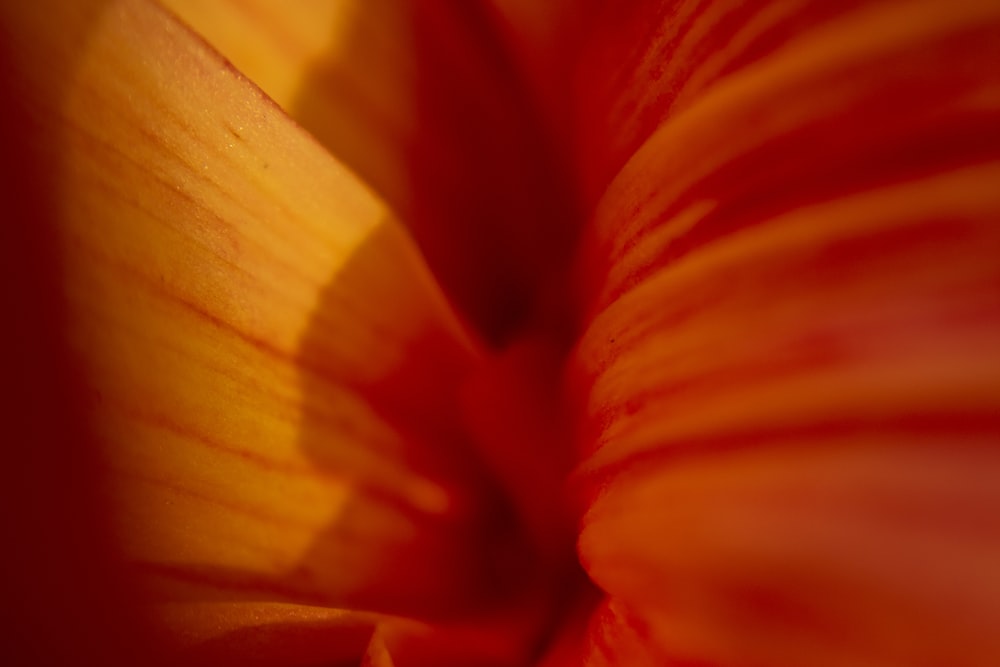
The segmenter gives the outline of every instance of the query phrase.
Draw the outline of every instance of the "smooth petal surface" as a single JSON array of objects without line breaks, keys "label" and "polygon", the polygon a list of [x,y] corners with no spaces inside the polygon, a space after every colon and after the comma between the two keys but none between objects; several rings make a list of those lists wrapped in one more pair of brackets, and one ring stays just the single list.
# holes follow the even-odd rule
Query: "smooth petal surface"
[{"label": "smooth petal surface", "polygon": [[383,204],[285,117],[276,106],[161,10],[136,0],[103,3],[39,3],[6,6],[0,14],[12,56],[4,83],[26,123],[26,150],[39,167],[32,219],[10,220],[11,225],[40,225],[61,266],[53,278],[67,342],[77,367],[73,388],[87,397],[83,411],[100,443],[117,549],[149,601],[267,601],[448,614],[466,598],[482,601],[480,550],[505,537],[492,516],[489,487],[456,426],[456,388],[479,353],[457,323],[409,240]]},{"label": "smooth petal surface", "polygon": [[[570,389],[582,388],[581,462],[576,480],[587,506],[578,547],[586,569],[643,637],[654,664],[764,665],[988,665],[1000,656],[993,628],[1000,619],[1000,581],[992,564],[1000,557],[1000,502],[995,483],[1000,466],[1000,226],[1000,80],[996,68],[1000,5],[970,0],[946,4],[935,2],[799,3],[701,3],[643,4],[610,26],[603,70],[591,78],[591,123],[603,124],[590,145],[591,191],[597,199],[577,273],[588,326],[575,354]],[[599,100],[617,100],[613,114]]]}]

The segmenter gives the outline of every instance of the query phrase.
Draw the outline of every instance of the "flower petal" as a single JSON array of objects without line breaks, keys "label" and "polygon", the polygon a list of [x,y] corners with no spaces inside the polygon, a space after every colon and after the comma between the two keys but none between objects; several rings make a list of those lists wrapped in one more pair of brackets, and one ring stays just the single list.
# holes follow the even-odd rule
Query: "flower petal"
[{"label": "flower petal", "polygon": [[14,55],[8,88],[27,123],[27,149],[40,166],[33,220],[62,257],[53,307],[64,308],[64,334],[80,369],[73,386],[87,396],[86,413],[98,438],[122,556],[151,600],[294,602],[433,615],[451,613],[465,599],[482,600],[480,563],[505,534],[496,521],[488,484],[457,429],[457,388],[479,353],[455,319],[407,236],[384,205],[241,77],[163,12],[139,0],[6,5],[0,15]]},{"label": "flower petal", "polygon": [[619,108],[609,117],[598,103],[592,121],[608,123],[593,145],[593,192],[602,192],[581,253],[579,278],[589,326],[575,353],[573,379],[585,414],[578,482],[589,507],[578,546],[587,571],[647,637],[654,660],[733,665],[975,665],[996,663],[1000,649],[991,629],[1000,617],[1000,583],[991,564],[1000,556],[996,485],[1000,403],[1000,228],[1000,81],[996,67],[1000,6],[975,0],[943,4],[919,1],[842,3],[835,12],[818,3],[677,3],[648,25],[626,17],[618,27],[647,40],[609,42],[620,79],[606,89]]},{"label": "flower petal", "polygon": [[254,667],[351,663],[364,653],[378,619],[373,615],[296,605],[268,603],[241,603],[183,602],[157,605],[154,609],[154,617],[167,636],[177,645],[179,654],[187,665],[246,665]]},{"label": "flower petal", "polygon": [[[860,93],[898,66],[890,80],[926,81],[945,64],[924,54],[926,61],[915,55],[922,44],[940,53],[950,51],[949,59],[965,56],[968,63],[989,61],[990,46],[979,41],[963,49],[935,42],[937,38],[979,25],[987,30],[995,5],[988,0],[963,0],[951,10],[929,0],[851,0],[835,3],[800,0],[742,2],[734,0],[664,2],[660,0],[640,0],[626,5],[596,0],[591,8],[589,38],[585,39],[577,74],[578,138],[582,152],[588,203],[597,199],[613,177],[666,120],[679,116],[700,117],[702,128],[719,128],[719,118],[692,108],[711,102],[723,103],[727,113],[740,116],[740,121],[714,137],[738,150],[778,124],[794,123],[818,108],[844,105],[843,93]],[[921,97],[920,90],[883,89],[900,106],[920,106],[933,100]],[[949,70],[958,84],[971,72],[967,69]],[[683,138],[683,145],[700,141],[700,131]],[[885,118],[880,112],[869,119],[878,122]],[[745,96],[739,103],[732,95]]]},{"label": "flower petal", "polygon": [[649,642],[649,633],[642,620],[638,618],[615,600],[605,600],[593,614],[590,621],[589,632],[584,643],[582,663],[590,667],[609,667],[617,665],[628,665],[634,667],[654,667],[658,665],[668,664],[672,666],[679,664],[673,660],[667,661],[667,656],[657,654],[657,647]]},{"label": "flower petal", "polygon": [[[530,46],[514,55],[517,30],[500,17],[526,15],[511,4],[501,10],[488,4],[392,0],[302,3],[239,2],[224,0],[210,4],[172,0],[168,3],[278,101],[287,111],[383,196],[411,230],[437,278],[464,315],[493,343],[506,343],[539,316],[557,322],[564,317],[558,298],[542,304],[543,296],[559,280],[579,228],[574,196],[565,165],[567,148],[549,134],[551,127],[569,127],[552,119],[554,101],[538,102],[532,91],[555,91],[542,83],[561,71],[554,60],[529,76],[520,69],[544,59]],[[551,33],[553,19],[530,12],[536,31]]]},{"label": "flower petal", "polygon": [[994,629],[1000,617],[1000,583],[995,566],[1000,544],[995,518],[1000,499],[995,482],[999,459],[994,438],[970,439],[949,435],[848,437],[804,440],[786,448],[765,448],[630,473],[620,477],[590,509],[581,539],[581,552],[595,581],[627,601],[655,654],[728,665],[982,665],[995,663],[1000,647]]},{"label": "flower petal", "polygon": [[[277,3],[269,0],[219,0],[208,3],[191,0],[164,0],[164,4],[207,40],[247,76],[365,180],[388,202],[397,207],[410,199],[410,177],[406,172],[402,139],[414,132],[412,65],[406,57],[411,48],[406,29],[406,11],[391,2],[365,2],[361,0],[314,0]],[[322,66],[326,78],[319,86],[315,69]]]}]

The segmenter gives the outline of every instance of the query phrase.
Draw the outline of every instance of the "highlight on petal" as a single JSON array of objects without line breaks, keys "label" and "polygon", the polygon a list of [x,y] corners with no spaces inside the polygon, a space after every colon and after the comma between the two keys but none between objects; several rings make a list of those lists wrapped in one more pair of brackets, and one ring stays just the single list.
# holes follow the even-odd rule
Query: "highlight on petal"
[{"label": "highlight on petal", "polygon": [[649,642],[649,630],[645,627],[644,622],[632,614],[615,600],[605,600],[592,616],[588,635],[584,644],[582,663],[590,667],[599,667],[619,665],[628,665],[636,667],[652,667],[665,664],[683,664],[658,653],[656,647]]},{"label": "highlight on petal", "polygon": [[356,663],[358,656],[364,654],[377,620],[375,616],[340,610],[271,603],[174,602],[154,606],[153,616],[163,631],[177,647],[184,664],[272,666]]},{"label": "highlight on petal", "polygon": [[411,200],[411,177],[406,171],[404,138],[416,132],[414,106],[414,79],[409,14],[402,3],[384,0],[296,0],[278,3],[268,0],[220,0],[206,3],[196,0],[162,0],[165,5],[230,60],[238,70],[255,83],[369,184],[384,200],[398,211]]},{"label": "highlight on petal", "polygon": [[491,488],[457,428],[457,388],[480,353],[457,321],[405,233],[380,201],[282,114],[270,101],[163,11],[139,0],[6,5],[0,16],[15,53],[12,87],[32,124],[27,143],[47,172],[37,222],[61,255],[58,308],[64,308],[66,342],[80,370],[73,386],[89,398],[83,408],[99,441],[119,556],[147,604],[198,603],[201,612],[173,615],[195,635],[215,622],[214,610],[232,619],[261,620],[222,603],[290,603],[434,615],[456,613],[468,599],[483,600],[482,580],[502,590],[507,579],[479,572],[495,542],[507,538],[492,516]]},{"label": "highlight on petal", "polygon": [[[497,25],[497,30],[523,83],[527,95],[537,107],[542,122],[555,145],[573,155],[572,147],[574,124],[571,120],[579,110],[574,107],[573,92],[574,78],[572,74],[576,66],[584,30],[590,12],[587,0],[550,0],[546,2],[535,2],[531,0],[486,0],[491,12],[491,21]],[[568,161],[564,166],[572,170],[577,166]]]},{"label": "highlight on petal", "polygon": [[468,665],[487,667],[528,664],[522,630],[513,625],[522,625],[514,615],[506,618],[469,618],[446,624],[423,624],[404,619],[384,619],[373,633],[362,663],[365,667],[461,667]]},{"label": "highlight on petal", "polygon": [[364,659],[362,663],[362,667],[396,667],[389,650],[386,644],[386,640],[381,632],[376,631],[372,636],[371,640],[367,648]]},{"label": "highlight on petal", "polygon": [[[291,115],[378,192],[407,225],[449,298],[489,342],[501,346],[535,324],[532,318],[565,319],[559,298],[545,301],[546,292],[562,288],[561,278],[578,232],[575,195],[566,164],[568,136],[557,138],[551,129],[568,130],[566,94],[553,100],[552,93],[568,85],[566,52],[544,53],[544,35],[552,35],[568,12],[553,4],[549,12],[521,9],[517,3],[381,0],[323,1],[314,16],[311,2],[271,3],[261,1],[204,3],[170,0],[168,4],[283,106]],[[324,40],[327,51],[317,58],[315,51]],[[299,81],[297,97],[288,91]],[[326,39],[319,37],[325,19]]]},{"label": "highlight on petal", "polygon": [[587,328],[574,353],[569,384],[582,409],[577,487],[587,507],[578,546],[584,567],[611,598],[621,632],[641,632],[653,663],[808,665],[983,665],[998,661],[1000,648],[991,629],[1000,619],[1000,583],[991,564],[1000,558],[996,454],[1000,429],[1000,227],[1000,76],[995,68],[1000,40],[1000,6],[969,0],[957,2],[870,2],[823,10],[820,3],[677,3],[647,26],[642,11],[612,27],[612,35],[641,33],[645,40],[606,43],[614,77],[599,73],[594,83],[622,105],[612,113],[597,103],[588,122],[608,124],[592,145],[590,195],[599,198],[584,240],[577,273]]}]

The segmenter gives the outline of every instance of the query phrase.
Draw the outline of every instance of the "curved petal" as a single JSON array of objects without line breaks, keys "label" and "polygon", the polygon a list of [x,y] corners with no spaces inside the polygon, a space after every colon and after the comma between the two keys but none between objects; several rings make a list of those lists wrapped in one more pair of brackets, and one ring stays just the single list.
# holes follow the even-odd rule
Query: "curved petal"
[{"label": "curved petal", "polygon": [[[743,2],[738,0],[682,1],[642,0],[625,4],[595,0],[590,7],[588,27],[577,69],[576,94],[579,113],[576,138],[581,148],[588,203],[599,197],[612,178],[665,120],[686,112],[722,83],[772,79],[777,70],[759,69],[761,63],[785,64],[782,68],[817,70],[826,59],[847,55],[860,64],[893,47],[898,38],[924,40],[926,30],[975,19],[975,15],[990,11],[990,0],[967,1],[951,13],[938,3],[907,0],[847,0],[835,3],[797,0]],[[803,96],[796,101],[790,96],[771,107],[748,114],[747,140],[756,134],[757,120],[787,116],[786,105],[827,104],[834,90],[825,95]],[[770,58],[788,49],[800,50],[800,58]],[[855,71],[860,83],[876,73],[863,67]],[[905,66],[896,75],[913,72]]]},{"label": "curved petal", "polygon": [[627,665],[631,667],[652,667],[658,665],[668,665],[672,667],[704,667],[705,663],[690,663],[665,654],[662,649],[650,641],[649,629],[641,617],[635,613],[619,600],[604,596],[598,600],[587,589],[577,598],[554,635],[542,659],[536,663],[540,667],[567,667],[585,665],[589,667],[606,667],[614,665]]},{"label": "curved petal", "polygon": [[610,667],[616,665],[628,665],[636,667],[653,667],[666,664],[681,667],[684,663],[679,663],[658,652],[657,647],[650,642],[649,631],[643,621],[615,600],[606,600],[594,613],[591,618],[582,654],[582,663],[590,667]]},{"label": "curved petal", "polygon": [[[565,109],[567,96],[552,96],[566,81],[564,52],[544,53],[541,44],[563,12],[527,12],[510,3],[374,0],[274,3],[263,0],[204,3],[169,0],[171,6],[271,95],[336,156],[353,169],[389,203],[413,233],[437,278],[460,310],[494,344],[506,343],[541,316],[561,325],[560,300],[542,303],[544,293],[559,281],[579,226],[574,197],[565,167],[567,142],[554,140],[551,129],[569,127],[564,118],[554,119],[556,103]],[[519,39],[518,20],[533,24],[531,44]]]},{"label": "curved petal", "polygon": [[58,295],[37,297],[62,312],[62,331],[79,371],[72,382],[97,441],[119,549],[148,599],[156,601],[275,601],[436,614],[447,614],[469,599],[482,600],[480,564],[504,534],[487,515],[480,533],[468,527],[490,509],[488,485],[456,428],[456,389],[478,356],[405,234],[384,205],[289,121],[274,105],[168,16],[139,0],[5,5],[1,15],[13,56],[7,83],[26,123],[24,146],[39,170],[24,205],[59,260],[61,272],[47,277]]},{"label": "curved petal", "polygon": [[629,602],[654,652],[726,665],[991,665],[1000,651],[994,629],[1000,616],[1000,582],[994,566],[1000,545],[995,516],[1000,499],[995,482],[998,464],[995,438],[970,439],[950,435],[934,437],[856,437],[801,441],[785,449],[767,448],[630,473],[619,478],[591,508],[581,540],[582,554],[594,579]]},{"label": "curved petal", "polygon": [[152,614],[161,630],[177,648],[177,655],[186,665],[244,665],[256,667],[285,667],[289,665],[356,664],[359,656],[363,655],[378,620],[376,616],[338,610],[277,603],[180,602],[155,605]]},{"label": "curved petal", "polygon": [[[573,358],[585,417],[578,482],[589,506],[578,546],[587,571],[644,629],[656,660],[735,665],[976,665],[996,663],[1000,648],[991,629],[1000,617],[1000,583],[991,564],[1000,556],[996,485],[1000,403],[1000,227],[1000,80],[996,68],[1000,13],[997,3],[969,0],[946,4],[918,1],[841,4],[833,16],[817,3],[743,3],[761,37],[720,43],[740,22],[723,29],[723,15],[740,16],[735,3],[671,5],[693,13],[684,20],[655,22],[634,58],[619,57],[625,80],[651,80],[649,52],[677,51],[661,79],[619,88],[660,110],[613,127],[622,134],[594,139],[611,179],[589,226],[579,274],[589,324]],[[795,30],[763,31],[764,15]],[[623,166],[616,163],[623,147],[636,151]],[[719,62],[746,48],[731,66]],[[649,26],[624,23],[638,33]]]},{"label": "curved petal", "polygon": [[[415,132],[413,74],[409,54],[413,46],[408,30],[408,14],[399,2],[351,0],[300,0],[280,3],[269,0],[220,0],[208,3],[191,0],[161,0],[163,4],[193,28],[282,107],[374,188],[390,204],[398,209],[411,199],[410,177],[406,172],[404,138]],[[322,67],[327,78],[319,83],[315,69]]]}]

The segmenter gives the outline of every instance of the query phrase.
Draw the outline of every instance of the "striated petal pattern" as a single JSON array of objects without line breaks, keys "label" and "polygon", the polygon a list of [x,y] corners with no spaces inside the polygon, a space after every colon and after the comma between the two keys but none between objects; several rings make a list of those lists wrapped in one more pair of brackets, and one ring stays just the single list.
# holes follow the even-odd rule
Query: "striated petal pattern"
[{"label": "striated petal pattern", "polygon": [[590,121],[608,128],[593,138],[592,187],[600,193],[579,260],[580,302],[587,324],[569,373],[582,416],[576,487],[587,505],[578,546],[585,568],[641,629],[657,664],[761,665],[986,665],[1000,655],[991,627],[1000,619],[1000,583],[991,564],[1000,556],[996,484],[1000,438],[1000,226],[1000,79],[997,70],[1000,5],[972,0],[946,4],[916,1],[860,3],[673,3],[649,24],[625,17],[613,31],[644,37],[601,45],[621,55],[591,80],[593,99],[615,99],[615,108],[594,104]]}]

